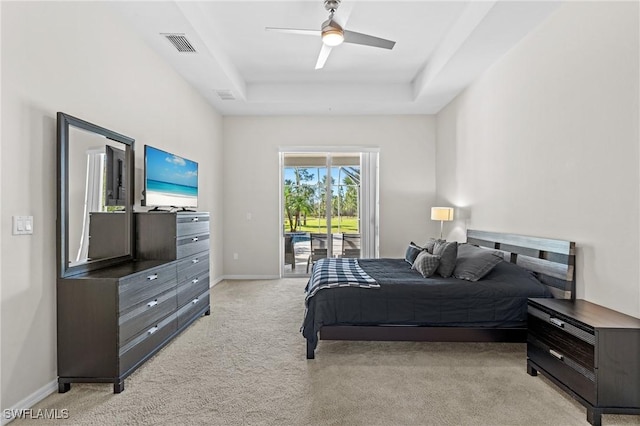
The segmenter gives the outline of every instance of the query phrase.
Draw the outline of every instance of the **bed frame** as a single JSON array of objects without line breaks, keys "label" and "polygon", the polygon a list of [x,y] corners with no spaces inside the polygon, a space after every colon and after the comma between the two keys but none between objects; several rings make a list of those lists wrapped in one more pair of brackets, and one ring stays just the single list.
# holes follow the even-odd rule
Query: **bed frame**
[{"label": "bed frame", "polygon": [[[575,299],[575,242],[474,230],[467,230],[467,242],[476,245],[501,252],[505,260],[518,265],[533,272],[539,281],[546,285],[555,298]],[[364,326],[354,325],[341,325],[339,326],[323,326],[319,332],[319,340],[384,341],[463,342],[526,342],[527,328],[480,328],[391,325]],[[314,359],[314,352],[313,346],[307,338],[307,359]]]}]

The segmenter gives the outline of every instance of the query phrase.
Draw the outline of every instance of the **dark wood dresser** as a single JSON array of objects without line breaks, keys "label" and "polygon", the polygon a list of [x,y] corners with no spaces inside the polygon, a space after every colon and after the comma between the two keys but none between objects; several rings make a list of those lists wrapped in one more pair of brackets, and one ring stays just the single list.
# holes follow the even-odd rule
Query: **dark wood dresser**
[{"label": "dark wood dresser", "polygon": [[593,425],[601,425],[601,414],[640,414],[640,319],[629,316],[583,300],[568,300],[536,298],[528,300],[527,373],[533,376],[540,372],[586,407],[588,421]]},{"label": "dark wood dresser", "polygon": [[63,278],[58,278],[58,374],[59,392],[67,392],[73,382],[98,382],[113,383],[115,394],[123,391],[125,378],[199,317],[210,313],[209,287],[209,214],[190,212],[164,213],[136,213],[136,260]]},{"label": "dark wood dresser", "polygon": [[210,218],[209,213],[196,212],[161,213],[150,212],[135,214],[136,222],[136,250],[138,259],[162,259],[177,262],[177,291],[178,327],[187,326],[192,320],[194,315],[208,309],[210,303],[209,296],[209,258]]}]

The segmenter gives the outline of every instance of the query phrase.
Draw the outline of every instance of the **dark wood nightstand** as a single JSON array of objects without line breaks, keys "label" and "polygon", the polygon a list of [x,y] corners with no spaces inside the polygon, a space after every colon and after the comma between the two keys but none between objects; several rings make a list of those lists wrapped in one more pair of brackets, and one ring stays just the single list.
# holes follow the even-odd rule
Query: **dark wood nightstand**
[{"label": "dark wood nightstand", "polygon": [[640,414],[640,319],[629,316],[583,300],[568,300],[536,298],[528,300],[527,373],[535,377],[538,371],[585,406],[587,410],[587,420],[593,425],[601,425],[601,414]]}]

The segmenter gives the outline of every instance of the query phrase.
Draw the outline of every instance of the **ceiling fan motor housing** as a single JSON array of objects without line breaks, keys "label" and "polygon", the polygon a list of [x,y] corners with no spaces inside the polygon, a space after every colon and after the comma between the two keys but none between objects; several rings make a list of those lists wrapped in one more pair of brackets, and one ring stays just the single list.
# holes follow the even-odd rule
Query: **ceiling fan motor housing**
[{"label": "ceiling fan motor housing", "polygon": [[332,12],[333,12],[338,9],[339,6],[341,2],[341,0],[324,0],[324,6],[327,11]]}]

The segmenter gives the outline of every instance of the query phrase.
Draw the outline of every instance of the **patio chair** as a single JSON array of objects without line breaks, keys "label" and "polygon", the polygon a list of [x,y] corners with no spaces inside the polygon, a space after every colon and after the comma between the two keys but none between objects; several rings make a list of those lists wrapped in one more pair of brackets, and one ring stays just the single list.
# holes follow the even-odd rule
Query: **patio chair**
[{"label": "patio chair", "polygon": [[310,241],[311,253],[308,258],[307,265],[307,274],[311,266],[318,260],[322,258],[326,258],[328,251],[328,235],[320,233],[310,233]]},{"label": "patio chair", "polygon": [[294,249],[293,236],[287,233],[284,238],[284,264],[286,265],[291,264],[292,270],[295,270],[296,264],[295,253]]},{"label": "patio chair", "polygon": [[342,238],[342,253],[341,257],[346,258],[360,258],[360,234],[351,234],[343,233]]}]

